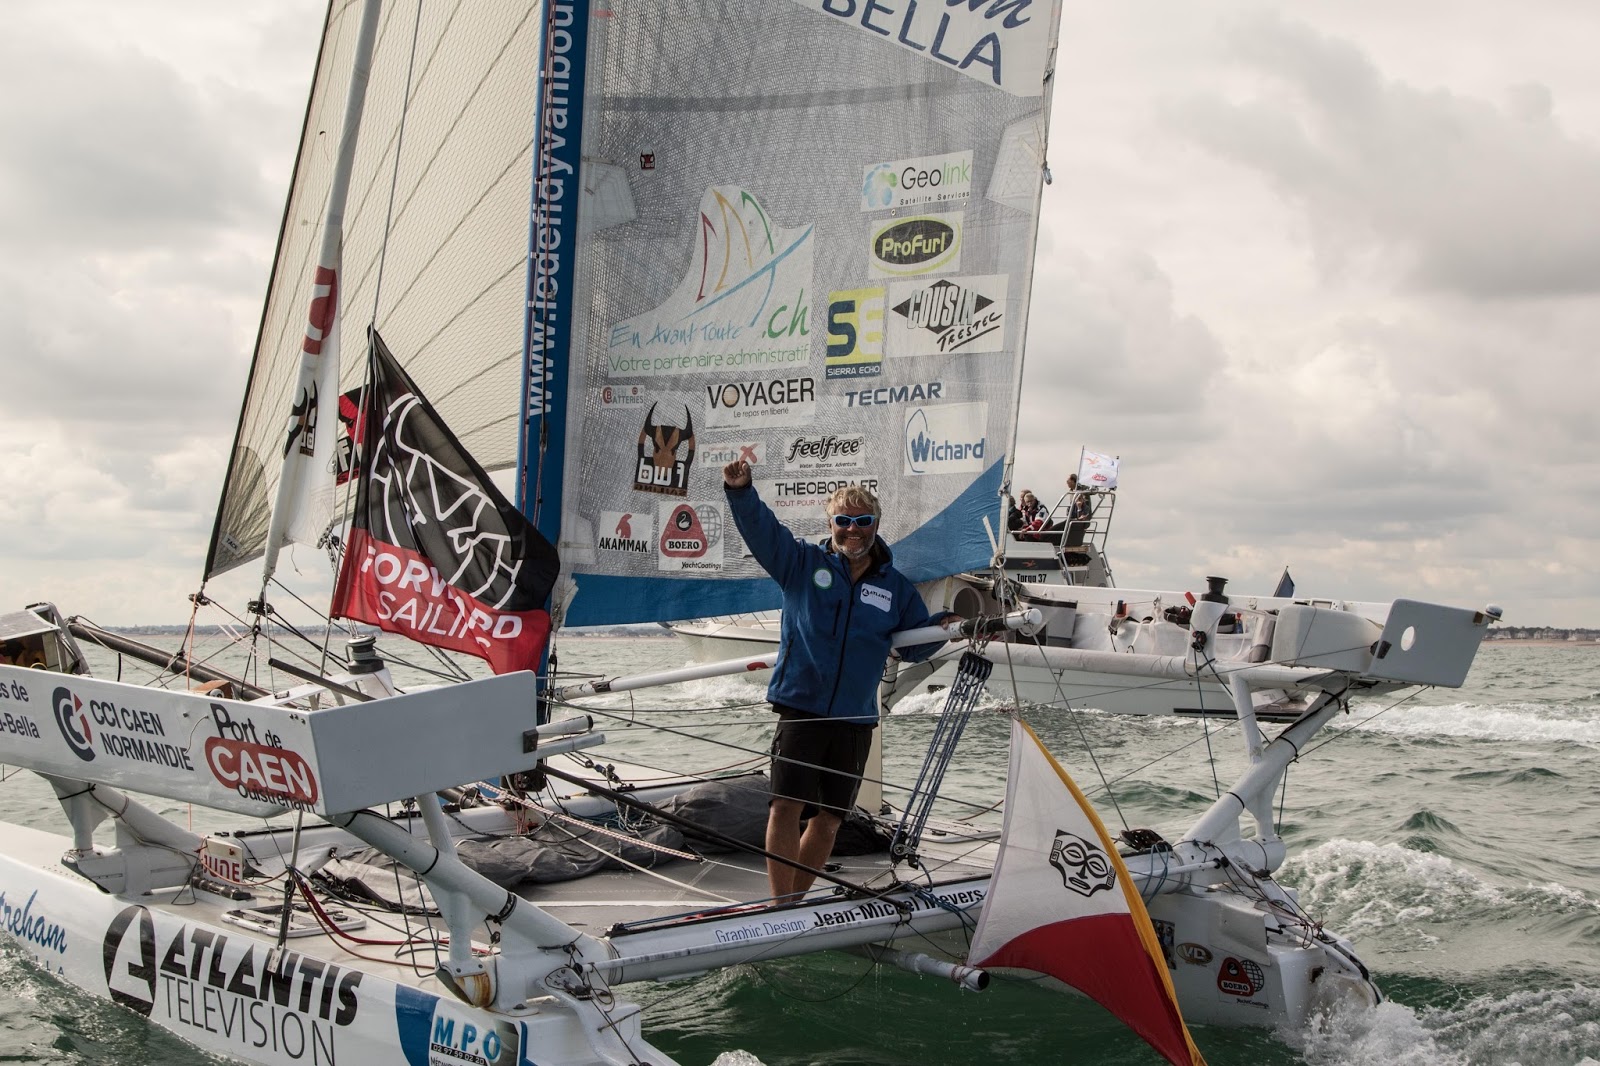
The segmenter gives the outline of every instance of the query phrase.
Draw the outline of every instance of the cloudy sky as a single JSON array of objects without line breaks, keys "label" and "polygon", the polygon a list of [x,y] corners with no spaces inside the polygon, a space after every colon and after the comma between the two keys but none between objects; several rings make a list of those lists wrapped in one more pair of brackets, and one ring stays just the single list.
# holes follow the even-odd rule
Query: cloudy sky
[{"label": "cloudy sky", "polygon": [[[1591,0],[1532,0],[1507,19],[1504,5],[1472,0],[1297,0],[1291,3],[1124,0],[1116,5],[1068,3],[1063,28],[1016,482],[1051,497],[1083,445],[1122,455],[1123,479],[1111,553],[1119,585],[1199,587],[1204,573],[1228,575],[1238,590],[1266,590],[1286,563],[1305,592],[1359,599],[1432,598],[1473,606],[1498,601],[1515,624],[1600,625],[1600,470],[1594,412],[1600,389],[1600,73],[1591,48],[1600,24]],[[0,387],[0,609],[44,598],[107,624],[182,621],[196,586],[256,325],[322,19],[318,0],[9,0],[0,11]]]}]

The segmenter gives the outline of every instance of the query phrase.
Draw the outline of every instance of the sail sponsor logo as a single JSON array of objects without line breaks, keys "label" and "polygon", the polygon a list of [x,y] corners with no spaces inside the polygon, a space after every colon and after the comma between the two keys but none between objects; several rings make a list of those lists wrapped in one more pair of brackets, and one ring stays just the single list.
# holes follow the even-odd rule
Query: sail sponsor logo
[{"label": "sail sponsor logo", "polygon": [[[1217,989],[1224,996],[1242,1002],[1251,1001],[1266,988],[1265,974],[1261,965],[1251,960],[1226,956],[1218,969],[1216,981]],[[1252,1006],[1268,1007],[1265,1002],[1252,1002]]]},{"label": "sail sponsor logo", "polygon": [[1158,919],[1152,919],[1152,927],[1161,946],[1164,960],[1169,969],[1176,970],[1175,948],[1176,942],[1176,928],[1174,922]]},{"label": "sail sponsor logo", "polygon": [[[875,40],[910,51],[922,61],[939,64],[1012,95],[1028,97],[1041,95],[1049,42],[1047,4],[1042,12],[1029,0],[946,0],[945,4],[925,3],[886,4],[878,0],[794,0],[803,7],[830,15]],[[1041,25],[1033,16],[1041,13],[1046,21]]]},{"label": "sail sponsor logo", "polygon": [[691,414],[685,405],[683,426],[675,426],[657,422],[655,417],[658,405],[652,404],[638,438],[638,460],[633,488],[650,493],[678,496],[687,496],[689,476],[696,455],[696,438]]},{"label": "sail sponsor logo", "polygon": [[933,474],[978,473],[985,469],[987,444],[987,403],[969,403],[938,406],[915,407],[906,413],[904,425],[904,474]]},{"label": "sail sponsor logo", "polygon": [[857,469],[862,465],[866,455],[866,439],[864,435],[817,434],[792,437],[785,446],[785,469],[789,471],[807,470]]},{"label": "sail sponsor logo", "polygon": [[[679,375],[685,373],[772,370],[808,363],[812,354],[809,336],[813,267],[814,225],[785,226],[769,215],[754,194],[739,185],[708,187],[699,203],[688,250],[689,265],[672,293],[657,306],[611,325],[606,337],[606,373],[612,377]],[[660,249],[663,263],[678,258],[667,248]]]},{"label": "sail sponsor logo", "polygon": [[807,425],[815,419],[815,378],[807,377],[754,378],[706,385],[708,407],[707,424],[713,428],[734,428],[756,421],[764,426],[779,425]]},{"label": "sail sponsor logo", "polygon": [[41,739],[38,725],[29,716],[21,714],[14,715],[8,711],[0,713],[0,734],[8,734],[13,737],[36,740]]},{"label": "sail sponsor logo", "polygon": [[883,327],[885,300],[885,290],[879,287],[830,292],[827,317],[827,342],[825,352],[825,375],[827,379],[880,376],[883,353]]},{"label": "sail sponsor logo", "polygon": [[1182,942],[1177,945],[1177,954],[1185,963],[1198,966],[1209,966],[1213,959],[1213,953],[1204,945],[1194,942]]},{"label": "sail sponsor logo", "polygon": [[722,515],[720,506],[715,503],[663,503],[661,507],[661,530],[658,542],[658,570],[671,572],[720,570],[723,564]]},{"label": "sail sponsor logo", "polygon": [[111,922],[101,943],[106,984],[114,1001],[146,1017],[162,1019],[179,1034],[214,1047],[218,1041],[239,1048],[237,1057],[335,1066],[340,1048],[338,1031],[353,1024],[361,1009],[360,987],[364,973],[287,950],[274,964],[266,947],[201,926],[181,924],[174,930],[158,929],[148,908],[130,905]]},{"label": "sail sponsor logo", "polygon": [[958,152],[878,163],[863,168],[861,211],[876,211],[964,201],[970,197],[973,151]]},{"label": "sail sponsor logo", "polygon": [[1105,850],[1099,843],[1088,840],[1068,831],[1058,830],[1055,835],[1048,861],[1061,874],[1065,888],[1084,897],[1092,897],[1096,892],[1112,888],[1116,881],[1116,872]]},{"label": "sail sponsor logo", "polygon": [[859,485],[877,494],[880,482],[875,478],[841,477],[829,479],[794,479],[774,480],[763,482],[764,496],[771,495],[774,506],[782,506],[795,499],[823,501],[839,489],[854,485]]},{"label": "sail sponsor logo", "polygon": [[597,540],[597,547],[602,550],[645,556],[652,554],[653,516],[636,512],[602,512],[599,521],[600,534]]},{"label": "sail sponsor logo", "polygon": [[226,706],[214,702],[210,706],[212,721],[218,736],[208,738],[204,745],[205,762],[218,782],[245,798],[303,810],[311,810],[320,796],[315,773],[306,759],[297,752],[283,747],[280,737],[269,729],[259,736],[253,719],[236,720]]},{"label": "sail sponsor logo", "polygon": [[869,266],[873,276],[900,276],[929,274],[959,268],[964,214],[960,211],[938,216],[922,216],[893,220],[878,225],[872,232],[869,253]]},{"label": "sail sponsor logo", "polygon": [[502,1018],[487,1017],[454,1000],[436,996],[400,984],[395,990],[396,1020],[400,1046],[408,1066],[514,1066],[527,1061],[520,1055],[525,1033],[521,1025]]},{"label": "sail sponsor logo", "polygon": [[607,385],[598,390],[599,406],[604,409],[642,406],[646,401],[646,392],[641,386],[617,386]]},{"label": "sail sponsor logo", "polygon": [[912,403],[919,404],[943,399],[944,383],[936,380],[908,385],[888,386],[862,390],[849,390],[844,393],[847,408],[893,405]]},{"label": "sail sponsor logo", "polygon": [[156,713],[103,700],[85,701],[63,685],[55,689],[51,697],[55,721],[64,740],[76,756],[84,761],[93,761],[98,754],[192,772],[194,768],[189,749],[167,740],[163,720]]},{"label": "sail sponsor logo", "polygon": [[0,889],[0,926],[18,940],[44,950],[63,956],[68,949],[68,935],[65,927],[50,920],[44,907],[36,909],[37,891],[30,894],[27,900],[18,905],[9,900],[5,892]]},{"label": "sail sponsor logo", "polygon": [[745,462],[755,468],[763,463],[766,453],[765,443],[757,441],[735,441],[706,445],[702,450],[701,455],[705,462],[715,467],[721,467],[735,461]]},{"label": "sail sponsor logo", "polygon": [[1005,304],[1009,278],[1003,275],[942,279],[929,283],[898,284],[892,288],[890,302],[892,313],[888,346],[889,354],[896,357],[959,353],[997,352],[1003,350],[1005,335]]}]

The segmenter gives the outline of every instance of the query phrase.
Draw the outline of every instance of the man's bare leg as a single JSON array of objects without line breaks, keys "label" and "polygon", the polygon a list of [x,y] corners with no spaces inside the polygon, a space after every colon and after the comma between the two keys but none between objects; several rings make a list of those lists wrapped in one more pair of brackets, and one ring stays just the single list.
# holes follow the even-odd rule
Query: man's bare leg
[{"label": "man's bare leg", "polygon": [[[802,845],[800,819],[804,806],[800,801],[775,798],[769,803],[769,817],[765,841],[766,850],[773,854],[800,861]],[[788,865],[768,858],[767,865],[771,895],[780,901],[797,892],[797,882],[799,871]]]},{"label": "man's bare leg", "polygon": [[[798,861],[814,870],[820,870],[829,859],[842,819],[836,813],[820,811],[811,818],[799,843]],[[810,888],[816,876],[809,871],[792,869],[794,894],[797,899]]]}]

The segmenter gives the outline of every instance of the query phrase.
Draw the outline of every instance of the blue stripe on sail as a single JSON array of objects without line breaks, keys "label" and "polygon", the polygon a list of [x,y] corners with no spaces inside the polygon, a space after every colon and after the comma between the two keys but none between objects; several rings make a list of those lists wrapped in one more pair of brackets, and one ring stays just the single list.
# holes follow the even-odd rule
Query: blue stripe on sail
[{"label": "blue stripe on sail", "polygon": [[576,575],[579,593],[563,619],[566,626],[598,625],[696,618],[777,609],[782,605],[779,586],[770,578],[718,580],[674,578],[637,578],[589,574]]},{"label": "blue stripe on sail", "polygon": [[[781,606],[780,588],[770,578],[724,579],[646,577],[576,574],[579,593],[565,615],[564,625],[573,626],[665,621],[770,610]],[[893,544],[896,567],[913,582],[932,580],[958,572],[988,566],[994,552],[982,522],[987,515],[992,526],[998,516],[997,494],[1004,464],[1003,455],[960,494],[950,505],[904,539]]]},{"label": "blue stripe on sail", "polygon": [[[582,162],[581,139],[586,71],[588,4],[572,0],[550,0],[540,40],[541,69],[541,92],[534,154],[523,359],[523,409],[525,433],[519,445],[516,503],[551,543],[559,543],[563,491],[568,380],[573,358],[573,298]],[[541,437],[547,450],[540,458]]]},{"label": "blue stripe on sail", "polygon": [[994,526],[999,517],[998,493],[1005,459],[1003,455],[967,487],[951,504],[893,547],[895,566],[913,582],[933,580],[959,572],[988,566],[995,551],[984,526],[985,516],[998,537],[1002,529]]}]

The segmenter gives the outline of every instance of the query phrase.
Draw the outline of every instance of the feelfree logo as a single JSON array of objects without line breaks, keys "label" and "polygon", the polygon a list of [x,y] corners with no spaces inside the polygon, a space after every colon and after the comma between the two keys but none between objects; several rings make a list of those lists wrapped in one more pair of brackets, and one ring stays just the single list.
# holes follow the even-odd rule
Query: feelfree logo
[{"label": "feelfree logo", "polygon": [[52,705],[57,726],[64,739],[75,755],[84,761],[92,761],[95,757],[91,728],[80,699],[66,687],[57,687],[52,694]]}]

